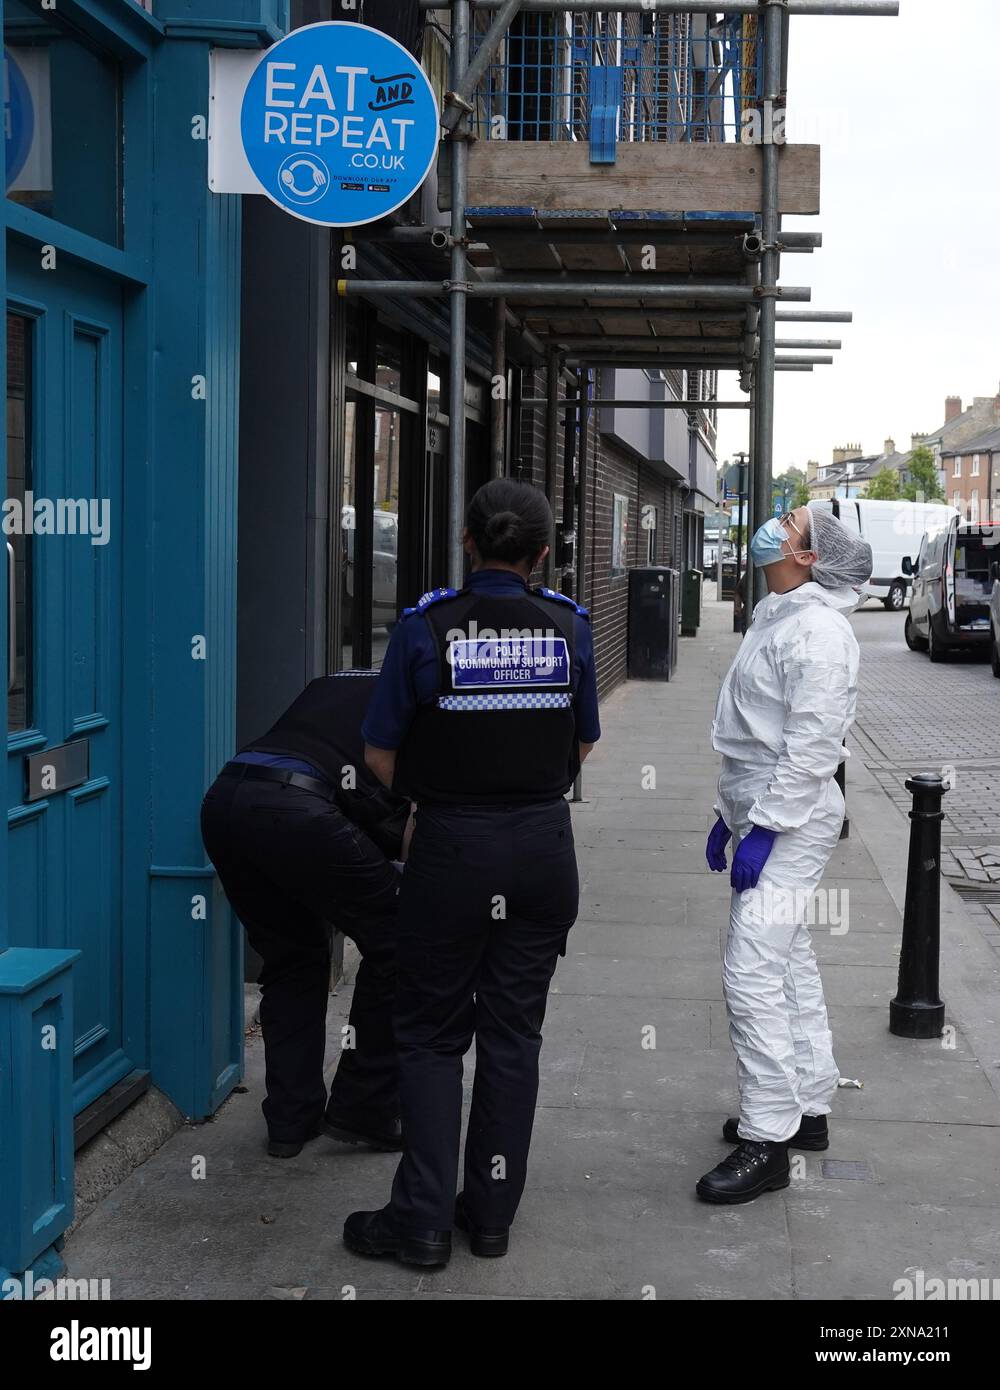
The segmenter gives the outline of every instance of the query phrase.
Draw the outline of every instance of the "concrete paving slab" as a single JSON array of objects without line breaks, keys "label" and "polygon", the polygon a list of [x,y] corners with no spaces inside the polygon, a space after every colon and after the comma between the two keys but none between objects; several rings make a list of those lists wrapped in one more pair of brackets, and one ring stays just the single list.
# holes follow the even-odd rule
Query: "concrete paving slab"
[{"label": "concrete paving slab", "polygon": [[720,999],[722,995],[719,966],[687,960],[672,960],[657,971],[651,970],[648,960],[622,957],[616,960],[604,956],[574,955],[570,947],[566,960],[559,969],[553,987],[554,994],[606,994],[671,999],[692,999],[699,1000]]},{"label": "concrete paving slab", "polygon": [[[708,1047],[712,1045],[711,1004],[707,1001],[641,999],[628,1002],[628,1007],[623,1007],[619,999],[606,995],[551,995],[542,1032],[544,1036],[543,1061],[553,1048],[589,1045],[612,1048],[636,1047],[652,1037],[659,1048]],[[642,1031],[650,1026],[655,1030],[655,1036]]]},{"label": "concrete paving slab", "polygon": [[[996,1279],[1000,1270],[1000,1225],[984,1221],[982,1208],[959,1206],[950,1196],[936,1204],[899,1202],[880,1192],[857,1196],[858,1219],[846,1229],[840,1218],[842,1204],[817,1200],[814,1204],[788,1203],[789,1234],[794,1254],[793,1273],[795,1297],[811,1299],[891,1300],[897,1296],[903,1279],[915,1280],[920,1270],[928,1277]],[[893,1232],[891,1240],[886,1239],[887,1228]]]}]

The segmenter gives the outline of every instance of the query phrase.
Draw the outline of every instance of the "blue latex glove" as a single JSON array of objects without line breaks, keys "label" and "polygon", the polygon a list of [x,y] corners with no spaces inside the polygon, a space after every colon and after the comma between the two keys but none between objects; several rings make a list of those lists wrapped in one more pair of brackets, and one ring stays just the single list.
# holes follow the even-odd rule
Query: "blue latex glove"
[{"label": "blue latex glove", "polygon": [[711,870],[722,873],[727,868],[726,847],[731,837],[731,832],[720,815],[709,834],[706,846],[706,859]]},{"label": "blue latex glove", "polygon": [[754,825],[740,842],[733,859],[731,874],[731,886],[739,892],[744,892],[757,886],[760,874],[769,856],[778,832]]}]

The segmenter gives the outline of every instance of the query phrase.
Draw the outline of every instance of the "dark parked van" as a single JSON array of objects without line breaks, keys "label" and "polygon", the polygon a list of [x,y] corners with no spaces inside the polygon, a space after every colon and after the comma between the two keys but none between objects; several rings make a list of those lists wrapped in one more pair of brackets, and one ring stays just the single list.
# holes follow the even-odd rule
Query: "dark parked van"
[{"label": "dark parked van", "polygon": [[904,559],[904,572],[912,574],[913,584],[904,632],[906,643],[913,650],[926,650],[933,662],[944,661],[951,651],[972,648],[988,649],[991,641],[990,602],[992,583],[990,571],[996,548],[991,542],[1000,536],[993,528],[961,522],[956,517],[947,527],[927,533],[922,539],[916,563]]}]

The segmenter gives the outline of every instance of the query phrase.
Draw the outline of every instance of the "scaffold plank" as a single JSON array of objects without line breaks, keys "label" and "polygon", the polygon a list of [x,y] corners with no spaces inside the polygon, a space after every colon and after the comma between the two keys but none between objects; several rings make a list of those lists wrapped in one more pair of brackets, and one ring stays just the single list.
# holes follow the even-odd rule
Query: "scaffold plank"
[{"label": "scaffold plank", "polygon": [[[527,190],[536,212],[555,212],[589,202],[597,213],[625,205],[651,212],[722,211],[737,208],[749,213],[761,211],[761,147],[730,144],[681,143],[673,144],[641,143],[620,145],[615,165],[591,165],[586,146],[570,142],[482,141],[471,146],[468,164],[469,204],[481,209],[491,206],[523,207]],[[820,150],[818,145],[787,145],[780,148],[780,213],[803,215],[817,214],[820,209]]]}]

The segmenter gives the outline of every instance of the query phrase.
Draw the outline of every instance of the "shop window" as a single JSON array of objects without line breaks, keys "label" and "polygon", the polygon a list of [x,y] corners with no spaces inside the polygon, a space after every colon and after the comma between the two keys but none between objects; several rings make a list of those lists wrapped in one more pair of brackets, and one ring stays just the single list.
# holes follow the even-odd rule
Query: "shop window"
[{"label": "shop window", "polygon": [[420,406],[427,367],[421,353],[397,331],[379,322],[373,310],[361,306],[350,314],[347,327],[345,440],[341,516],[341,606],[343,631],[341,657],[344,666],[380,666],[402,605],[401,566],[405,559],[400,527],[400,499],[424,465],[423,449],[418,447]]},{"label": "shop window", "polygon": [[380,334],[378,342],[376,373],[376,385],[398,395],[403,394],[402,387],[401,350],[398,338],[385,336]]},{"label": "shop window", "polygon": [[348,399],[345,409],[345,433],[341,512],[340,563],[340,601],[342,634],[341,649],[341,669],[348,670],[354,667],[353,609],[354,583],[355,514],[355,454],[357,415],[356,401]]},{"label": "shop window", "polygon": [[427,378],[427,406],[428,416],[432,418],[437,414],[446,414],[444,393],[443,366],[436,360],[428,367]]},{"label": "shop window", "polygon": [[375,442],[374,465],[375,505],[373,513],[372,564],[372,617],[371,621],[372,665],[380,668],[398,614],[399,554],[399,491],[405,424],[403,412],[379,406],[375,412]]},{"label": "shop window", "polygon": [[119,246],[122,241],[121,151],[122,141],[120,65],[53,18],[45,17],[17,0],[6,0],[4,7],[4,102],[7,198],[101,240]]}]

